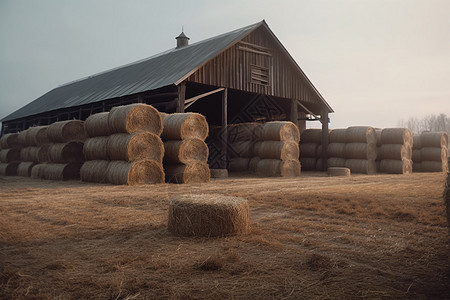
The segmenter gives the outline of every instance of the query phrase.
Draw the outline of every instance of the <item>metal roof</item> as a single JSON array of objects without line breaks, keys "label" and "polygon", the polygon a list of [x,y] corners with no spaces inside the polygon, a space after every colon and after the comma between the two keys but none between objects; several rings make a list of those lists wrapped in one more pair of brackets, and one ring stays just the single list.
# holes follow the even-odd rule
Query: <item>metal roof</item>
[{"label": "metal roof", "polygon": [[58,109],[72,107],[151,90],[178,83],[183,80],[204,63],[229,47],[256,28],[266,22],[262,21],[258,23],[248,26],[205,40],[180,48],[174,48],[148,58],[85,78],[57,87],[2,119],[3,122]]}]

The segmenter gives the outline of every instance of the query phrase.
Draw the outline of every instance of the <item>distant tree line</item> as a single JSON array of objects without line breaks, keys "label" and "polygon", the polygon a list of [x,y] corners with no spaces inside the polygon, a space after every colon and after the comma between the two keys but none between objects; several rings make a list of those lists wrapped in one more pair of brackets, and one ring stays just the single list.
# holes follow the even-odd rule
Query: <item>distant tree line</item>
[{"label": "distant tree line", "polygon": [[438,115],[428,115],[420,119],[412,117],[406,120],[401,119],[398,123],[398,127],[404,128],[408,128],[415,134],[419,134],[425,131],[443,131],[448,133],[446,134],[450,134],[450,119],[447,115],[442,113]]}]

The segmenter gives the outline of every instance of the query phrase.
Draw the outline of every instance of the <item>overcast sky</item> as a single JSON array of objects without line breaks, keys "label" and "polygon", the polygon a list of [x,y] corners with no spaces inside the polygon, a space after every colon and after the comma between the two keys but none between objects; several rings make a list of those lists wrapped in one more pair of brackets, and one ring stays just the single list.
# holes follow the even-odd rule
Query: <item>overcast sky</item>
[{"label": "overcast sky", "polygon": [[61,84],[151,56],[175,46],[175,38],[181,31],[182,26],[191,43],[258,22],[265,19],[269,26],[334,110],[331,116],[330,128],[340,128],[355,125],[368,125],[376,127],[395,127],[400,119],[443,113],[450,115],[450,0],[279,0],[275,1],[261,0],[248,1],[242,0],[213,1],[201,0],[179,1],[131,0],[127,1],[103,0],[0,0],[0,119]]}]

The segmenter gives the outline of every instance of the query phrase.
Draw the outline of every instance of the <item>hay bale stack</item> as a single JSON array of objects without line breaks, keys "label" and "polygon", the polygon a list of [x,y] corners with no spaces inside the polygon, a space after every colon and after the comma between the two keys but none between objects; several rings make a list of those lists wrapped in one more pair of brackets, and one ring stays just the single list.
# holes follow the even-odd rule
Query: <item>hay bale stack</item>
[{"label": "hay bale stack", "polygon": [[107,160],[90,160],[85,162],[82,166],[80,170],[80,176],[81,180],[87,182],[106,183],[107,181],[106,171],[108,168],[110,162]]},{"label": "hay bale stack", "polygon": [[256,173],[261,176],[268,177],[293,177],[300,176],[301,169],[299,160],[285,160],[285,161],[277,159],[261,159],[258,163],[256,169]]},{"label": "hay bale stack", "polygon": [[186,164],[172,165],[165,165],[165,178],[166,182],[181,184],[188,183],[204,183],[210,181],[210,172],[208,164],[204,162],[196,161],[192,161]]},{"label": "hay bale stack", "polygon": [[249,171],[249,164],[251,159],[247,157],[233,157],[235,158],[231,158],[229,163],[229,167],[228,169],[232,172],[245,172]]},{"label": "hay bale stack", "polygon": [[328,175],[331,176],[350,176],[351,172],[349,168],[335,167],[329,167],[327,170]]},{"label": "hay bale stack", "polygon": [[4,134],[0,139],[0,148],[3,149],[7,149],[11,148],[20,147],[19,140],[18,136],[20,135],[17,133],[7,133],[9,134]]},{"label": "hay bale stack", "polygon": [[300,149],[299,153],[301,166],[302,169],[308,171],[313,171],[320,170],[316,168],[318,164],[317,163],[318,159],[322,158],[322,129],[306,129],[301,133],[300,144]]},{"label": "hay bale stack", "polygon": [[19,148],[11,148],[7,149],[1,149],[0,152],[0,162],[5,163],[9,163],[22,160],[21,159],[21,149]]},{"label": "hay bale stack", "polygon": [[377,159],[377,164],[378,162],[380,172],[392,174],[407,174],[412,172],[412,156],[413,136],[411,131],[406,128],[383,128],[380,135],[381,142]]},{"label": "hay bale stack", "polygon": [[164,142],[164,164],[185,164],[194,161],[207,162],[209,150],[205,142],[200,139],[194,138],[179,140],[170,140]]},{"label": "hay bale stack", "polygon": [[56,122],[48,126],[47,133],[48,138],[51,143],[65,143],[73,141],[77,141],[82,142],[88,137],[85,131],[84,121],[76,120],[68,120],[66,121],[62,121]]},{"label": "hay bale stack", "polygon": [[241,234],[246,234],[249,230],[249,208],[248,201],[243,198],[212,194],[204,194],[200,195],[183,195],[169,201],[168,229],[173,235],[188,236],[193,236],[216,237]]},{"label": "hay bale stack", "polygon": [[162,140],[180,140],[192,138],[196,138],[204,141],[208,135],[208,124],[205,117],[203,115],[196,113],[176,113],[165,115],[163,119],[163,130],[161,136]]},{"label": "hay bale stack", "polygon": [[0,163],[0,176],[17,176],[17,169],[20,162],[16,161],[15,162],[5,163]]},{"label": "hay bale stack", "polygon": [[32,162],[20,162],[17,168],[17,175],[19,176],[26,177],[30,177],[32,169],[36,163]]},{"label": "hay bale stack", "polygon": [[420,135],[414,136],[414,142],[412,159],[413,161],[413,172],[447,172],[449,168],[448,163],[448,150],[447,146],[448,140],[448,135],[444,132],[425,132]]},{"label": "hay bale stack", "polygon": [[43,179],[52,180],[63,180],[63,181],[76,179],[80,179],[80,173],[81,163],[68,163],[64,164],[60,163],[49,163],[44,166],[41,174]]},{"label": "hay bale stack", "polygon": [[346,161],[344,166],[350,169],[352,173],[376,174],[376,165],[375,161],[377,157],[377,136],[374,128],[367,126],[353,126],[347,128],[345,134],[345,140],[344,157]]},{"label": "hay bale stack", "polygon": [[109,136],[111,133],[109,126],[109,112],[102,112],[91,115],[87,118],[85,122],[85,129],[88,136],[90,137]]},{"label": "hay bale stack", "polygon": [[142,159],[149,159],[157,162],[162,163],[164,152],[164,146],[160,138],[156,135],[150,132],[138,132],[131,134],[113,134],[108,138],[107,145],[108,156],[110,160],[134,161]]},{"label": "hay bale stack", "polygon": [[30,127],[27,131],[27,133],[25,137],[27,145],[32,146],[39,146],[47,144],[50,142],[47,132],[49,126],[37,126],[33,127]]},{"label": "hay bale stack", "polygon": [[137,103],[128,105],[113,107],[109,113],[108,120],[109,129],[111,133],[127,133],[129,134],[142,131],[153,133],[158,136],[160,136],[162,131],[162,121],[159,112],[151,105]]},{"label": "hay bale stack", "polygon": [[268,122],[263,125],[262,132],[262,141],[291,141],[297,143],[300,141],[300,136],[298,128],[294,123],[287,121],[274,121],[272,122]]},{"label": "hay bale stack", "polygon": [[107,136],[97,136],[99,137],[94,137],[88,138],[85,142],[83,146],[83,154],[86,160],[109,160],[108,151],[108,141],[109,137]]},{"label": "hay bale stack", "polygon": [[109,162],[108,167],[106,171],[106,178],[107,182],[117,185],[130,185],[153,184],[160,183],[164,182],[164,172],[161,164],[153,160],[144,159],[140,160],[131,162],[123,161],[113,161]]},{"label": "hay bale stack", "polygon": [[63,164],[72,163],[77,163],[81,165],[84,161],[83,148],[83,143],[77,142],[72,141],[72,142],[61,143],[51,144],[48,149],[48,154],[49,162],[54,163],[59,163]]},{"label": "hay bale stack", "polygon": [[345,160],[346,139],[347,129],[344,128],[340,129],[334,129],[330,131],[329,138],[329,143],[327,149],[327,153],[328,157],[327,162],[327,166],[332,168],[337,167],[345,167],[345,163],[346,159]]}]

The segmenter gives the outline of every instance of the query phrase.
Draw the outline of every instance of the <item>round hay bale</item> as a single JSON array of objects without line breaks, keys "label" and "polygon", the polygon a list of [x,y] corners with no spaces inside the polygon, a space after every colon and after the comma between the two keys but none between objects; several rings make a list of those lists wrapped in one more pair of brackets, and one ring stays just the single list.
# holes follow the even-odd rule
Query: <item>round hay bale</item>
[{"label": "round hay bale", "polygon": [[413,144],[413,136],[412,131],[406,128],[384,128],[381,133],[381,143],[384,144],[407,144],[412,146]]},{"label": "round hay bale", "polygon": [[27,155],[28,161],[34,162],[37,163],[41,163],[48,162],[49,160],[49,150],[50,144],[46,144],[38,147],[27,147],[28,151]]},{"label": "round hay bale", "polygon": [[91,161],[86,161],[82,166],[80,170],[80,177],[82,181],[88,182],[105,183],[106,181],[106,171],[108,167],[110,162],[106,160],[89,160]]},{"label": "round hay bale", "polygon": [[228,125],[227,130],[228,136],[228,140],[230,143],[243,142],[245,141],[250,142],[254,142],[260,140],[262,135],[262,131],[263,125],[260,123],[241,123],[237,124],[232,124]]},{"label": "round hay bale", "polygon": [[250,158],[240,157],[230,158],[229,166],[228,168],[230,172],[245,172],[249,171],[249,166]]},{"label": "round hay bale", "polygon": [[66,121],[62,121],[56,122],[48,126],[47,133],[48,139],[53,143],[64,143],[72,141],[77,141],[82,142],[88,137],[85,131],[84,121],[76,120],[68,120]]},{"label": "round hay bale", "polygon": [[443,148],[443,147],[447,148],[448,146],[448,135],[444,132],[423,132],[421,135],[421,144],[422,148],[425,147],[434,147]]},{"label": "round hay bale", "polygon": [[160,114],[153,106],[145,104],[135,103],[135,104],[113,107],[110,112],[108,118],[109,129],[111,133],[129,133],[129,134],[141,131],[151,132],[160,137],[162,130],[162,122]]},{"label": "round hay bale", "polygon": [[37,164],[33,162],[22,162],[18,165],[17,170],[17,175],[19,176],[26,177],[30,177],[33,166]]},{"label": "round hay bale", "polygon": [[50,143],[47,132],[49,126],[36,126],[34,127],[30,127],[27,131],[26,137],[27,145],[34,146],[38,146]]},{"label": "round hay bale", "polygon": [[189,195],[183,195],[169,201],[168,225],[168,229],[173,235],[188,236],[193,236],[216,237],[241,234],[245,234],[249,232],[249,208],[248,201],[243,198],[213,194],[204,194],[198,195],[193,194]]},{"label": "round hay bale", "polygon": [[192,138],[193,139],[177,140],[170,140],[164,142],[164,156],[163,160],[165,164],[184,164],[192,161],[196,161],[207,162],[209,151],[208,147],[205,142],[200,139]]},{"label": "round hay bale", "polygon": [[80,178],[80,173],[81,163],[67,163],[63,164],[53,163],[49,163],[45,165],[42,171],[43,179],[54,180],[72,180]]},{"label": "round hay bale", "polygon": [[435,147],[425,147],[420,150],[421,161],[436,161],[440,162],[442,161],[446,161],[448,156],[447,149],[446,147],[439,148]]},{"label": "round hay bale", "polygon": [[83,149],[83,154],[86,160],[107,160],[109,159],[108,152],[108,141],[109,137],[107,136],[99,136],[95,137],[89,138],[84,142]]},{"label": "round hay bale", "polygon": [[10,148],[8,149],[4,149],[0,150],[0,162],[7,163],[8,163],[21,160],[21,149],[19,148]]},{"label": "round hay bale", "polygon": [[262,159],[271,159],[292,160],[298,160],[299,156],[299,145],[297,142],[283,141],[264,141],[260,144],[257,155]]},{"label": "round hay bale", "polygon": [[23,162],[30,161],[31,161],[30,157],[30,153],[32,148],[30,145],[29,147],[25,147],[20,149],[20,158],[19,160]]},{"label": "round hay bale", "polygon": [[24,130],[20,132],[19,131],[17,139],[20,147],[24,147],[31,146],[27,144],[27,134],[28,130]]},{"label": "round hay bale", "polygon": [[421,172],[448,172],[448,164],[447,160],[439,162],[440,161],[423,161],[419,164],[421,164]]},{"label": "round hay bale", "polygon": [[31,174],[31,178],[44,178],[44,171],[47,165],[47,163],[43,163],[41,164],[37,164],[32,167]]},{"label": "round hay bale", "polygon": [[414,163],[414,164],[419,163],[420,163],[422,159],[421,158],[421,150],[419,149],[413,149],[412,152],[412,156],[411,158]]},{"label": "round hay bale", "polygon": [[344,143],[333,143],[335,142],[328,144],[327,152],[329,157],[344,158],[345,156],[345,152],[346,144]]},{"label": "round hay bale", "polygon": [[267,141],[289,141],[294,142],[298,144],[300,140],[300,136],[298,128],[294,123],[287,121],[274,121],[272,122],[268,122],[263,125],[262,132],[262,140]]},{"label": "round hay bale", "polygon": [[307,171],[315,171],[316,169],[316,167],[317,159],[313,157],[302,157],[301,155],[300,159],[301,169]]},{"label": "round hay bale", "polygon": [[109,112],[101,112],[89,116],[86,120],[85,123],[85,129],[88,136],[91,137],[107,136],[111,134],[111,132],[109,126]]},{"label": "round hay bale", "polygon": [[346,130],[345,139],[346,143],[366,143],[371,144],[376,146],[377,140],[376,134],[374,128],[373,128],[369,126],[351,126],[353,127],[348,127]]},{"label": "round hay bale", "polygon": [[413,138],[413,149],[420,149],[422,148],[421,137],[420,135],[414,135]]},{"label": "round hay bale", "polygon": [[[83,148],[83,142],[72,142],[51,144],[48,149],[48,157],[50,162],[57,164],[80,163],[80,167],[84,161]],[[73,166],[67,166],[68,170]]]},{"label": "round hay bale", "polygon": [[193,138],[202,139],[200,140],[204,141],[208,135],[209,130],[208,128],[208,124],[205,117],[203,115],[196,113],[174,113],[166,116],[163,121],[163,131],[161,136],[163,140],[179,140]]},{"label": "round hay bale", "polygon": [[345,167],[345,165],[346,159],[337,157],[331,157],[327,159],[327,166],[330,167]]},{"label": "round hay bale", "polygon": [[337,167],[329,167],[327,170],[328,175],[331,176],[350,176],[351,174],[351,172],[349,168]]},{"label": "round hay bale", "polygon": [[305,142],[304,141],[303,139],[302,142],[300,144],[300,156],[303,157],[315,158],[318,152],[319,144],[315,143]]},{"label": "round hay bale", "polygon": [[110,160],[134,161],[142,159],[148,159],[153,160],[159,163],[162,163],[164,152],[164,146],[159,136],[150,132],[137,132],[132,134],[128,134],[120,133],[109,136],[107,144],[108,156]]},{"label": "round hay bale", "polygon": [[177,165],[170,165],[165,167],[166,182],[176,183],[180,184],[187,183],[205,183],[210,181],[210,172],[208,164],[201,162],[191,162],[187,164]]},{"label": "round hay bale", "polygon": [[300,162],[297,160],[285,160],[285,161],[277,159],[262,159],[257,163],[256,173],[261,176],[270,177],[293,177],[300,176],[301,170]]},{"label": "round hay bale", "polygon": [[0,176],[17,176],[17,169],[20,162],[16,161],[15,162],[5,163],[0,163]]},{"label": "round hay bale", "polygon": [[347,143],[346,145],[345,143],[344,153],[344,157],[347,159],[355,159],[374,160],[378,157],[377,156],[376,144],[364,143]]},{"label": "round hay bale", "polygon": [[20,146],[18,136],[20,135],[17,133],[7,133],[9,134],[4,134],[0,139],[0,148],[3,149],[7,149],[11,148],[18,147]]},{"label": "round hay bale", "polygon": [[380,169],[379,171],[383,173],[396,174],[407,174],[412,173],[413,169],[413,168],[411,160],[405,159],[403,160],[381,160],[380,165]]},{"label": "round hay bale", "polygon": [[261,159],[257,156],[256,156],[252,158],[251,158],[248,164],[248,168],[249,172],[254,173],[256,172],[257,166],[257,165]]},{"label": "round hay bale", "polygon": [[345,143],[346,141],[346,129],[334,129],[330,131],[329,136],[329,143]]},{"label": "round hay bale", "polygon": [[263,141],[258,141],[254,143],[253,148],[253,152],[254,156],[258,156],[262,142]]},{"label": "round hay bale", "polygon": [[412,151],[411,144],[383,144],[380,148],[380,156],[381,160],[387,160],[385,159],[396,160],[402,160],[404,159],[411,160],[412,155]]},{"label": "round hay bale", "polygon": [[322,142],[322,130],[320,129],[305,129],[301,134],[301,138],[299,139],[303,142],[301,143],[306,143],[321,144]]},{"label": "round hay bale", "polygon": [[354,159],[346,159],[345,163],[345,167],[350,169],[352,173],[373,174],[375,174],[377,170],[377,166],[376,165],[375,160]]},{"label": "round hay bale", "polygon": [[228,170],[226,169],[210,169],[210,177],[213,178],[227,178],[228,176]]},{"label": "round hay bale", "polygon": [[230,148],[228,150],[230,157],[245,157],[250,158],[252,157],[256,154],[253,152],[254,148],[255,141],[239,141],[232,143]]},{"label": "round hay bale", "polygon": [[151,184],[164,183],[164,172],[161,164],[153,160],[144,159],[137,161],[130,162],[122,161],[111,161],[108,165],[106,172],[106,178],[107,182],[117,185],[132,185]]}]

